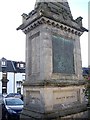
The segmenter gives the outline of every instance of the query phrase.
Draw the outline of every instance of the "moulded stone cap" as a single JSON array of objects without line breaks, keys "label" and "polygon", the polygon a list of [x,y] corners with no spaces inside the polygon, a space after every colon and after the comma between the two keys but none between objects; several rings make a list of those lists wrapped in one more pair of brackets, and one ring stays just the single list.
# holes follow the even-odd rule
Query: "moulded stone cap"
[{"label": "moulded stone cap", "polygon": [[67,2],[67,0],[36,0],[36,2]]}]

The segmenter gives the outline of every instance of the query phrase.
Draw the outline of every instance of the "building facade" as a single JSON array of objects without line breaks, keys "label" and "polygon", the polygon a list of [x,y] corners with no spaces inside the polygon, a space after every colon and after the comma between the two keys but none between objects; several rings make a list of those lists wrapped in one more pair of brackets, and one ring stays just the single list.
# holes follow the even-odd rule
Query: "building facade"
[{"label": "building facade", "polygon": [[83,71],[83,75],[84,79],[89,80],[90,76],[89,78],[90,74],[90,67],[83,67],[82,70]]},{"label": "building facade", "polygon": [[0,93],[6,94],[11,93],[19,93],[23,94],[23,88],[22,83],[24,82],[25,78],[25,62],[19,61],[21,62],[17,61],[7,60],[7,59],[3,57],[4,58],[0,59]]}]

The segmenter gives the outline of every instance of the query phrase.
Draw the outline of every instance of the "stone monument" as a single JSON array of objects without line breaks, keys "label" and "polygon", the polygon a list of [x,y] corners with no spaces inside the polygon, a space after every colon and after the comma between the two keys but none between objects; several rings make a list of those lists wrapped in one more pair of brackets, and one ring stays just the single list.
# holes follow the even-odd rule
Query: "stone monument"
[{"label": "stone monument", "polygon": [[75,117],[79,115],[83,114],[86,109],[86,105],[84,99],[84,92],[83,92],[85,81],[83,80],[82,73],[81,48],[80,50],[80,37],[83,33],[84,31],[88,31],[87,29],[82,26],[82,17],[79,17],[75,20],[73,19],[68,2],[65,0],[56,0],[52,2],[53,1],[47,0],[49,1],[41,0],[43,1],[38,0],[36,2],[34,10],[31,11],[28,15],[24,13],[22,14],[23,22],[17,29],[18,30],[22,30],[26,35],[26,80],[24,84],[23,85],[24,89],[23,94],[24,92],[24,101],[25,103],[23,111],[21,115],[22,118],[30,118],[30,120],[54,120],[64,118],[70,116]]}]

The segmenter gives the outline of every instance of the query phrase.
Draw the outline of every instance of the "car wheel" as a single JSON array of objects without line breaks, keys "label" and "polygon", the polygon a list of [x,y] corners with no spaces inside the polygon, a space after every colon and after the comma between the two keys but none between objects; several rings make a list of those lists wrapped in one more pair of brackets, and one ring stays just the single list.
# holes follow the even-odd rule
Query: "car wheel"
[{"label": "car wheel", "polygon": [[5,119],[8,120],[9,120],[10,117],[9,116],[7,112],[5,115]]}]

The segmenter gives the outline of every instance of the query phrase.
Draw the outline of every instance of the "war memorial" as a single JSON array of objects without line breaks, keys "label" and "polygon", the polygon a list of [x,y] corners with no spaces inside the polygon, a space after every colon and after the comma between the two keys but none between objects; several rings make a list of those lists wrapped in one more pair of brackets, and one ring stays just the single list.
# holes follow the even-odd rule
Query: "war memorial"
[{"label": "war memorial", "polygon": [[64,0],[41,0],[37,0],[35,4],[34,10],[33,10],[28,14],[23,13],[22,15],[23,21],[21,25],[16,29],[18,30],[22,30],[26,35],[26,80],[24,84],[23,83],[24,91],[23,90],[24,98],[24,103],[25,101],[23,112],[22,110],[21,118],[30,118],[30,120],[60,120],[64,118],[81,118],[85,113],[87,109],[86,104],[84,100],[84,89],[85,81],[83,80],[82,73],[82,63],[81,56],[80,41],[80,37],[83,33],[88,31],[87,29],[83,27],[82,23],[82,19],[83,19],[81,16],[74,20],[69,7],[68,1]]}]

